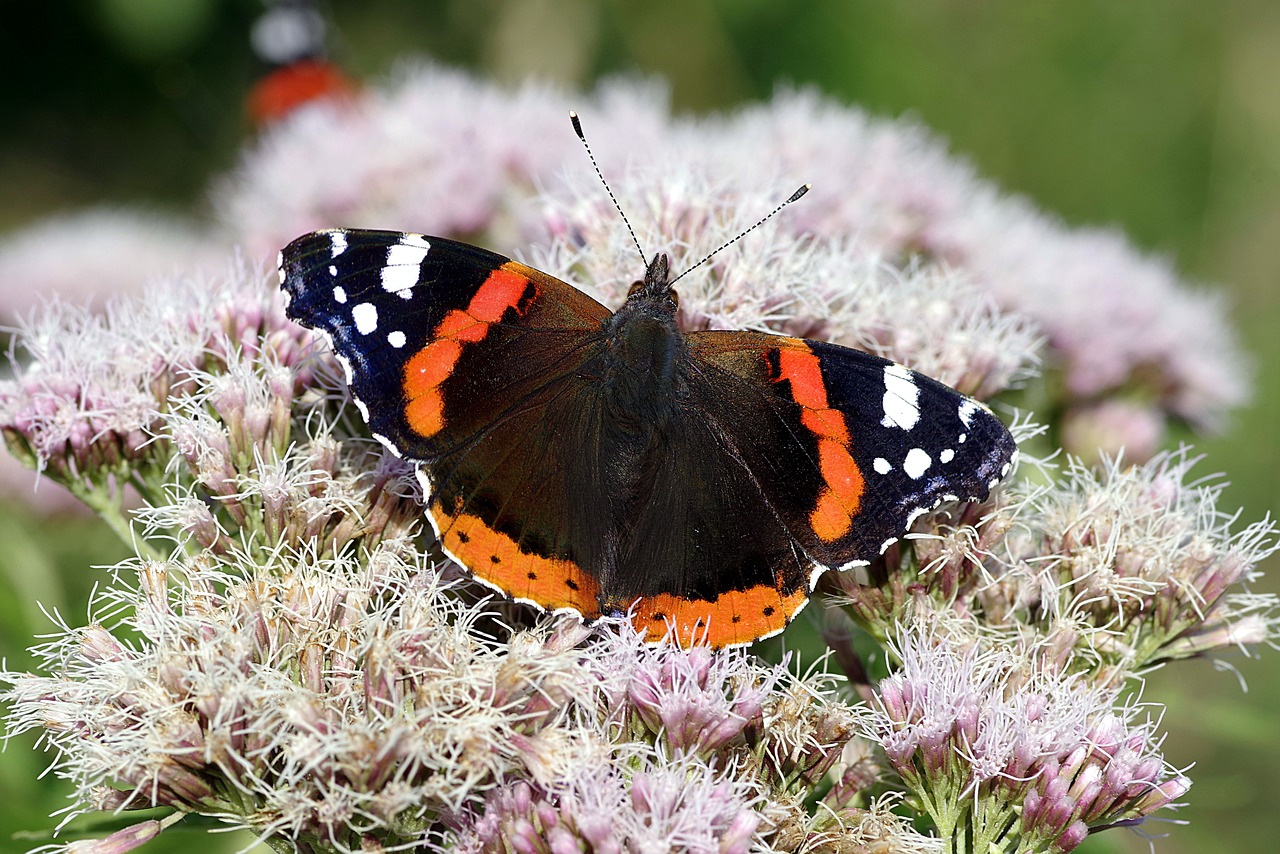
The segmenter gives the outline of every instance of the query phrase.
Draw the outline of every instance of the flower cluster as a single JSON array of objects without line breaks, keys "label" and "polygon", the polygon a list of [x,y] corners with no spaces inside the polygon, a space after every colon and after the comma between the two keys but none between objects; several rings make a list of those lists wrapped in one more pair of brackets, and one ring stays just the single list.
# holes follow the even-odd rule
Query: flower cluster
[{"label": "flower cluster", "polygon": [[[123,532],[127,526],[122,514],[127,486],[155,505],[165,503],[164,490],[172,452],[164,426],[166,415],[197,387],[196,373],[221,369],[239,359],[270,359],[283,364],[296,362],[309,335],[286,320],[279,299],[264,298],[265,275],[237,258],[223,276],[170,279],[145,291],[140,298],[110,300],[100,314],[59,300],[20,324],[15,339],[20,374],[0,386],[0,426],[11,453],[68,489]],[[287,420],[296,383],[292,378],[272,391],[284,404]]]},{"label": "flower cluster", "polygon": [[1115,674],[1136,673],[1166,661],[1259,646],[1276,634],[1276,597],[1247,589],[1259,574],[1258,566],[1280,548],[1275,523],[1269,519],[1234,530],[1236,517],[1217,509],[1223,485],[1219,479],[1193,479],[1190,472],[1196,460],[1186,449],[1158,455],[1142,466],[1126,466],[1117,458],[1092,469],[1074,461],[1047,485],[1024,479],[999,492],[987,506],[973,505],[932,515],[918,523],[910,548],[890,548],[883,562],[871,566],[872,584],[848,574],[834,576],[832,584],[855,618],[877,637],[888,638],[895,627],[926,595],[932,606],[980,616],[988,627],[1024,627],[1094,660],[1094,669]]},{"label": "flower cluster", "polygon": [[1176,800],[1188,790],[1191,781],[1164,766],[1150,721],[1134,722],[1140,710],[1135,704],[1117,708],[1120,693],[1063,670],[1055,655],[1015,637],[981,636],[970,627],[940,619],[906,623],[890,648],[900,667],[880,683],[878,701],[865,720],[867,735],[884,745],[886,757],[946,839],[953,840],[951,850],[1072,850],[1090,831],[1143,816]]},{"label": "flower cluster", "polygon": [[981,593],[994,616],[1024,620],[1033,612],[1046,622],[1071,625],[1107,664],[1140,670],[1169,660],[1258,645],[1275,632],[1273,596],[1248,592],[1247,585],[1258,577],[1258,564],[1276,551],[1276,527],[1270,520],[1254,523],[1234,532],[1236,517],[1217,509],[1224,484],[1217,478],[1193,479],[1191,470],[1196,461],[1185,449],[1157,456],[1143,466],[1125,466],[1117,459],[1093,469],[1073,464],[1049,490],[1013,489],[1011,499],[1023,494],[1022,504],[1011,507],[1013,531],[1006,539],[1003,576]]},{"label": "flower cluster", "polygon": [[640,752],[628,762],[636,767],[623,773],[618,765],[605,763],[585,767],[553,794],[536,790],[524,781],[495,793],[485,805],[484,816],[461,838],[460,851],[536,853],[549,850],[640,851],[718,850],[730,854],[747,854],[764,818],[762,796],[729,770],[718,773],[706,764],[684,758],[668,759],[659,754]]},{"label": "flower cluster", "polygon": [[358,559],[349,550],[336,557],[282,548],[266,558],[239,553],[129,562],[114,568],[114,584],[102,589],[87,627],[62,626],[57,639],[37,649],[50,676],[4,673],[12,685],[10,731],[40,728],[60,754],[59,772],[76,783],[83,809],[126,810],[160,805],[252,825],[256,831],[314,848],[353,852],[376,839],[381,846],[464,843],[464,847],[493,851],[534,834],[586,842],[650,840],[658,848],[753,850],[768,839],[796,848],[813,835],[802,795],[831,768],[838,768],[855,731],[853,712],[820,674],[803,679],[744,654],[648,646],[624,625],[595,634],[572,621],[504,632],[495,610],[459,596],[409,540],[384,539]]},{"label": "flower cluster", "polygon": [[[223,278],[174,279],[94,313],[56,303],[18,329],[14,377],[0,383],[0,426],[11,450],[99,511],[139,551],[99,586],[85,626],[59,620],[34,673],[6,671],[9,732],[40,730],[77,794],[74,812],[170,807],[172,815],[122,828],[95,849],[126,852],[190,813],[250,828],[279,847],[332,851],[446,848],[469,851],[1069,851],[1091,830],[1138,822],[1182,796],[1190,782],[1162,761],[1158,735],[1133,696],[1135,677],[1153,664],[1263,644],[1276,635],[1275,601],[1246,591],[1276,539],[1269,522],[1236,529],[1213,482],[1191,480],[1185,451],[1133,466],[1047,468],[995,490],[987,503],[938,507],[871,566],[826,575],[819,595],[862,636],[824,635],[852,686],[827,672],[766,663],[752,653],[644,644],[627,622],[541,618],[466,578],[424,533],[420,493],[409,468],[369,436],[322,341],[286,320],[273,276],[239,260]],[[655,91],[617,85],[595,95],[590,129],[599,148],[631,155],[614,180],[646,251],[668,251],[684,271],[752,225],[804,177],[816,180],[812,194],[681,281],[683,327],[748,327],[834,340],[892,356],[986,400],[1035,380],[1040,355],[1065,372],[1055,436],[1155,446],[1168,414],[1208,423],[1239,396],[1237,359],[1219,320],[1165,268],[1100,235],[1069,232],[975,178],[918,127],[880,121],[801,92],[717,120],[673,121]],[[531,86],[511,94],[451,72],[419,68],[343,103],[304,108],[267,132],[218,191],[226,224],[256,256],[315,226],[376,224],[475,237],[498,249],[526,234],[525,259],[614,303],[640,272],[631,237],[586,168],[557,172],[576,147],[559,145],[560,95]],[[1213,351],[1166,355],[1188,311]],[[1019,419],[1013,433],[1044,445],[1037,428]],[[877,672],[857,652],[881,644]],[[1143,281],[1134,297],[1104,283]],[[124,505],[123,488],[135,489],[141,508]],[[779,171],[749,183],[762,162]],[[520,138],[491,135],[515,124]]]}]

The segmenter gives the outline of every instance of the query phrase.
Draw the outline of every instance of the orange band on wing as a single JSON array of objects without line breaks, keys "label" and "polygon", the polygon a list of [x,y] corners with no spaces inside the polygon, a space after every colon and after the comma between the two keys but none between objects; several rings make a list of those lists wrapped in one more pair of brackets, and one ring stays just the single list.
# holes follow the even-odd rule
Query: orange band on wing
[{"label": "orange band on wing", "polygon": [[723,593],[714,600],[686,599],[664,594],[640,598],[636,603],[633,620],[637,628],[645,632],[647,641],[656,642],[670,636],[682,646],[707,645],[714,647],[747,643],[780,631],[807,601],[807,589],[802,585],[789,595],[781,593],[782,584],[780,580],[777,587],[760,585],[743,590],[733,590]]},{"label": "orange band on wing", "polygon": [[407,361],[404,371],[404,389],[406,396],[411,400],[429,393],[440,385],[451,373],[461,353],[462,345],[456,340],[447,339],[433,341],[422,348]]},{"label": "orange band on wing", "polygon": [[487,323],[497,322],[508,308],[517,307],[530,280],[522,275],[511,271],[504,266],[493,272],[472,298],[466,312],[478,320]]},{"label": "orange band on wing", "polygon": [[807,409],[802,412],[801,420],[804,427],[817,435],[843,443],[848,443],[850,438],[843,414],[834,409],[827,408],[822,410]]},{"label": "orange band on wing", "polygon": [[820,493],[816,505],[809,515],[809,525],[822,542],[835,542],[848,533],[852,525],[850,515],[841,504],[830,489],[825,489]]},{"label": "orange band on wing", "polygon": [[859,468],[853,459],[846,444],[822,438],[818,444],[820,470],[829,490],[847,511],[852,515],[858,511],[861,497],[865,484]]},{"label": "orange band on wing", "polygon": [[[820,410],[828,410],[828,404],[825,384],[822,377],[818,357],[807,349],[780,349],[778,350],[779,370],[778,380],[788,380],[791,385],[791,393],[794,401],[807,409]],[[842,420],[843,416],[836,412]]]},{"label": "orange band on wing", "polygon": [[515,598],[532,601],[547,610],[570,608],[587,618],[600,617],[598,581],[572,561],[544,556],[524,551],[513,538],[491,527],[478,516],[464,513],[448,514],[439,501],[432,501],[429,511],[441,535],[442,546],[477,578]]},{"label": "orange band on wing", "polygon": [[825,484],[809,517],[810,525],[821,541],[834,542],[847,535],[852,527],[852,520],[859,510],[865,482],[859,468],[849,452],[850,436],[843,413],[829,405],[819,357],[806,348],[778,349],[778,372],[775,381],[788,380],[793,400],[802,407],[801,424],[818,437],[818,468]]},{"label": "orange band on wing", "polygon": [[521,303],[530,284],[530,278],[508,269],[509,264],[494,270],[472,296],[466,309],[453,309],[446,313],[432,332],[430,342],[406,361],[402,380],[405,403],[404,416],[411,429],[422,437],[430,437],[444,428],[446,421],[443,396],[440,386],[451,376],[462,353],[463,346],[484,340],[492,326],[511,308],[521,312]]},{"label": "orange band on wing", "polygon": [[409,400],[404,409],[404,415],[414,431],[423,436],[433,435],[444,428],[443,396],[439,388],[433,387]]},{"label": "orange band on wing", "polygon": [[472,343],[482,340],[486,335],[490,326],[489,322],[479,320],[467,310],[452,309],[448,312],[433,331],[433,337],[439,341],[452,340],[461,342]]}]

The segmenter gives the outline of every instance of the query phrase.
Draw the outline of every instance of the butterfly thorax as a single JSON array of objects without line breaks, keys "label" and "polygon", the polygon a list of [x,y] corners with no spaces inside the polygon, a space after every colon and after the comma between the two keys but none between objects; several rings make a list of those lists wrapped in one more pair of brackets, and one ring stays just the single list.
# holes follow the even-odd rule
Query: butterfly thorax
[{"label": "butterfly thorax", "polygon": [[600,374],[602,398],[607,419],[621,432],[650,434],[660,431],[677,409],[684,384],[682,373],[687,346],[677,324],[678,299],[668,280],[668,259],[659,254],[647,268],[645,279],[632,285],[626,303],[604,323],[602,330],[604,344]]}]

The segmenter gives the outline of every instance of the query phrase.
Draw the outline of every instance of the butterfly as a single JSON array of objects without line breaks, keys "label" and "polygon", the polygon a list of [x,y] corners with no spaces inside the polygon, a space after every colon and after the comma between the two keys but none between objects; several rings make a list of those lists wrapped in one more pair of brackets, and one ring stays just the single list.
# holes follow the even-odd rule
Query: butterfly
[{"label": "butterfly", "polygon": [[648,639],[719,647],[746,644],[781,631],[805,604],[822,572],[865,565],[885,552],[920,515],[945,500],[982,500],[1012,466],[1017,447],[1005,425],[982,404],[900,364],[832,343],[751,331],[681,331],[667,256],[656,255],[615,312],[560,279],[485,249],[448,239],[391,231],[332,229],[302,235],[280,252],[279,271],[289,317],[326,335],[347,372],[350,392],[375,437],[415,465],[426,497],[426,515],[444,551],[480,581],[518,601],[589,620],[626,614]]}]

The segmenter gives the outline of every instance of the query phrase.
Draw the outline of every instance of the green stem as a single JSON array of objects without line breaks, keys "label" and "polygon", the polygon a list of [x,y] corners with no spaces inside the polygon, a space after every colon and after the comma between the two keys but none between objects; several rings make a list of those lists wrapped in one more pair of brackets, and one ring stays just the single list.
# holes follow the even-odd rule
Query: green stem
[{"label": "green stem", "polygon": [[89,481],[69,479],[65,484],[71,493],[97,514],[122,541],[135,549],[139,557],[161,561],[165,556],[153,546],[134,531],[131,521],[123,509],[118,492],[114,493],[111,489]]}]

